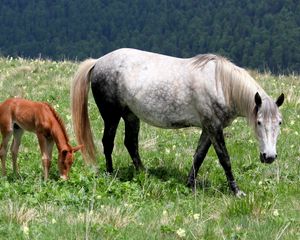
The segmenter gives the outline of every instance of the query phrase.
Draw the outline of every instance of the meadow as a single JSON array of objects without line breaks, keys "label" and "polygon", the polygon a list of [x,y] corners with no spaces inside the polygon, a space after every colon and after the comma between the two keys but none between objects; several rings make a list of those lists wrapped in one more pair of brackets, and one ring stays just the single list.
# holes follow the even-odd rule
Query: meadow
[{"label": "meadow", "polygon": [[[240,187],[247,195],[241,199],[234,197],[228,188],[226,178],[213,149],[210,150],[198,174],[198,185],[195,193],[186,187],[187,175],[191,166],[193,156],[201,130],[196,128],[189,128],[177,130],[165,130],[152,127],[144,123],[141,124],[140,139],[140,154],[146,168],[145,172],[135,173],[130,157],[123,144],[124,125],[122,121],[117,133],[113,155],[115,172],[111,175],[105,174],[105,164],[101,143],[103,123],[92,97],[90,96],[89,109],[93,132],[98,149],[99,174],[95,174],[91,168],[83,163],[82,156],[78,152],[68,181],[59,180],[57,165],[57,150],[54,151],[49,181],[43,181],[41,158],[36,136],[31,133],[24,133],[19,156],[20,175],[13,175],[10,153],[7,160],[8,177],[0,177],[0,239],[185,239],[292,239],[300,239],[300,193],[299,189],[300,171],[300,147],[299,143],[300,125],[300,76],[291,74],[275,76],[267,72],[261,73],[251,70],[251,74],[271,96],[276,97],[283,91],[286,98],[281,110],[283,117],[283,123],[277,146],[278,158],[272,165],[261,164],[259,158],[258,144],[252,131],[244,118],[238,118],[225,131],[228,150],[231,157],[233,172]],[[79,63],[66,61],[58,62],[39,59],[33,60],[6,58],[0,58],[0,101],[12,96],[19,96],[34,100],[50,102],[64,120],[72,145],[76,144],[72,128],[70,108],[70,83]]]}]

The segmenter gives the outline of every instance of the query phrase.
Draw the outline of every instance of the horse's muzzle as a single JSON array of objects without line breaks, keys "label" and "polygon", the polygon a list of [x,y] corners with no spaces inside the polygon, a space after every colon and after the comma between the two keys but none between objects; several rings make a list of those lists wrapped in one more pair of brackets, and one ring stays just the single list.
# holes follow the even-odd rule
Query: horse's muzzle
[{"label": "horse's muzzle", "polygon": [[266,156],[266,154],[264,153],[260,153],[260,159],[262,163],[270,164],[273,163],[277,156],[278,155],[270,156]]}]

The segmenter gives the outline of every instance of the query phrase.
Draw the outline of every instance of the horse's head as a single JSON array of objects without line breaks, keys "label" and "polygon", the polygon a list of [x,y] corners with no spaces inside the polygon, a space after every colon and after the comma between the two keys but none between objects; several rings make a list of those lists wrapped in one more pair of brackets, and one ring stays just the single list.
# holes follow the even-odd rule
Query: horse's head
[{"label": "horse's head", "polygon": [[282,93],[275,102],[267,98],[263,102],[259,93],[256,93],[255,98],[255,103],[256,105],[254,111],[254,129],[260,145],[260,159],[262,163],[272,163],[276,159],[277,155],[276,148],[277,138],[279,134],[280,130],[280,126],[282,121],[281,115],[279,111],[279,107],[283,104],[284,100],[284,96]]},{"label": "horse's head", "polygon": [[68,174],[74,161],[74,153],[79,150],[83,147],[83,145],[79,145],[79,146],[74,147],[68,146],[70,147],[61,150],[59,154],[59,159],[58,163],[59,167],[60,177],[65,180],[69,179],[68,178]]}]

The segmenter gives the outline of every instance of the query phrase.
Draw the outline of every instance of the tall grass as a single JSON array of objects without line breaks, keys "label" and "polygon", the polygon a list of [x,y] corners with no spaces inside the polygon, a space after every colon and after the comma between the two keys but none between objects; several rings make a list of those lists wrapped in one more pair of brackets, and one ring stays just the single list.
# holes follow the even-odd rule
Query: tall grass
[{"label": "tall grass", "polygon": [[[105,162],[102,152],[101,141],[103,129],[103,123],[91,96],[89,105],[91,122],[99,151],[98,155],[100,172],[97,177],[89,167],[84,165],[80,154],[76,154],[76,162],[72,168],[69,182],[59,180],[56,161],[57,151],[55,152],[49,181],[44,182],[42,177],[41,158],[35,134],[26,133],[23,138],[19,156],[20,176],[12,175],[11,159],[8,155],[8,177],[0,177],[0,239],[294,239],[300,239],[300,205],[299,201],[300,155],[299,139],[300,129],[300,75],[274,76],[268,73],[260,74],[252,70],[251,73],[272,97],[277,97],[281,92],[285,92],[286,100],[281,110],[284,120],[278,144],[279,159],[269,167],[260,163],[257,143],[251,130],[244,119],[237,119],[225,130],[228,149],[232,159],[233,171],[242,190],[248,195],[241,199],[235,198],[228,189],[224,172],[220,166],[214,152],[211,148],[198,174],[198,185],[195,195],[185,185],[187,175],[201,130],[196,128],[173,130],[162,130],[142,123],[140,135],[140,149],[142,158],[147,170],[142,173],[135,173],[131,160],[123,144],[124,126],[121,121],[117,134],[115,148],[113,153],[115,172],[112,176],[105,174]],[[69,93],[71,79],[78,65],[73,62],[57,62],[45,60],[33,60],[0,58],[0,102],[11,96],[21,96],[32,100],[47,101],[53,105],[65,122],[71,141],[75,142],[71,123]]]}]

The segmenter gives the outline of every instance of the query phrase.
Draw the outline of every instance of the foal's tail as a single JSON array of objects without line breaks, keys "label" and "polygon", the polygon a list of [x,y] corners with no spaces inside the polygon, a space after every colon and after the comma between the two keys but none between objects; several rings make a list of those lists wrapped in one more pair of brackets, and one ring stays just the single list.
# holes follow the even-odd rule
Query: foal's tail
[{"label": "foal's tail", "polygon": [[73,126],[75,134],[78,144],[82,144],[85,146],[82,150],[83,158],[86,163],[95,164],[96,162],[96,150],[94,142],[89,119],[88,114],[88,96],[90,85],[90,73],[94,66],[97,60],[95,59],[87,59],[80,64],[77,72],[74,77],[73,83],[71,89],[71,103]]}]

